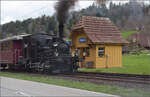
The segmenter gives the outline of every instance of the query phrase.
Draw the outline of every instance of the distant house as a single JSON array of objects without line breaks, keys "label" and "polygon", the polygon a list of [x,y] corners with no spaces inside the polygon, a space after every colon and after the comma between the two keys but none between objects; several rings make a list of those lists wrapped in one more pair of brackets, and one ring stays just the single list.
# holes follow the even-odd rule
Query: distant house
[{"label": "distant house", "polygon": [[147,49],[150,49],[150,33],[134,33],[130,36],[129,36],[128,40],[132,42],[133,43],[137,43],[138,45]]},{"label": "distant house", "polygon": [[93,68],[102,68],[117,67],[121,67],[122,65],[122,46],[128,43],[123,37],[117,27],[107,18],[103,18],[87,16],[83,16],[81,20],[81,21],[72,28],[71,38],[72,40],[72,53],[77,53],[78,56],[83,59],[83,61],[79,63],[80,67]]}]

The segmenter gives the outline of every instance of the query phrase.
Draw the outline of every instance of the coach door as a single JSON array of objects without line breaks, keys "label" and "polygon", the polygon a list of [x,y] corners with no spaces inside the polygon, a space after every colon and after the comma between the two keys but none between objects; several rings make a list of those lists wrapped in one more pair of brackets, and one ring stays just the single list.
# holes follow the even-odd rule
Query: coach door
[{"label": "coach door", "polygon": [[19,57],[22,56],[22,41],[20,40],[16,40],[18,41],[14,41],[14,63],[17,64],[18,62]]}]

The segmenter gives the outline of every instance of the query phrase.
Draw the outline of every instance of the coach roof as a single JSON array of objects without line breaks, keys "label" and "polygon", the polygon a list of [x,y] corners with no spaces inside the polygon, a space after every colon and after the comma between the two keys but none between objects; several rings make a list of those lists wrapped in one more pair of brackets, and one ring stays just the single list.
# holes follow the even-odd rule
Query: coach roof
[{"label": "coach roof", "polygon": [[19,35],[10,37],[4,38],[6,39],[1,39],[0,42],[2,42],[12,40],[22,40],[23,38],[24,37],[32,35],[30,34],[27,34],[23,35]]}]

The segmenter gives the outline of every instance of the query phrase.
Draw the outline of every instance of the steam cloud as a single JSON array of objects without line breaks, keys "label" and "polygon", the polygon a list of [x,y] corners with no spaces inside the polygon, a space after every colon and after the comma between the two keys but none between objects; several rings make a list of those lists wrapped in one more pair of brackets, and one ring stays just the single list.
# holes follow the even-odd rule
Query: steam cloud
[{"label": "steam cloud", "polygon": [[64,25],[67,19],[67,16],[69,11],[75,4],[78,0],[59,0],[56,5],[55,7],[57,16],[57,19],[59,23],[59,37],[61,37],[62,39],[64,32]]},{"label": "steam cloud", "polygon": [[[68,15],[70,9],[75,6],[75,3],[79,0],[59,0],[56,5],[55,8],[57,16],[57,19],[59,23],[59,38],[62,38],[64,33],[64,25],[67,19],[67,15]],[[105,3],[107,3],[105,2],[109,0],[96,0],[96,1],[99,5]]]}]

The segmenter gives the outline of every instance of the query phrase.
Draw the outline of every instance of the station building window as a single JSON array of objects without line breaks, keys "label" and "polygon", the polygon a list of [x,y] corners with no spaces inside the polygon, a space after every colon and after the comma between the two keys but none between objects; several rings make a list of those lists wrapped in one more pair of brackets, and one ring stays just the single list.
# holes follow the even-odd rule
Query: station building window
[{"label": "station building window", "polygon": [[90,48],[88,47],[84,48],[83,49],[83,56],[88,57],[90,56]]},{"label": "station building window", "polygon": [[88,48],[90,47],[86,48],[86,56],[89,57],[90,55],[90,48]]},{"label": "station building window", "polygon": [[104,47],[100,47],[99,49],[98,47],[98,55],[99,57],[103,57],[105,52],[105,48]]}]

